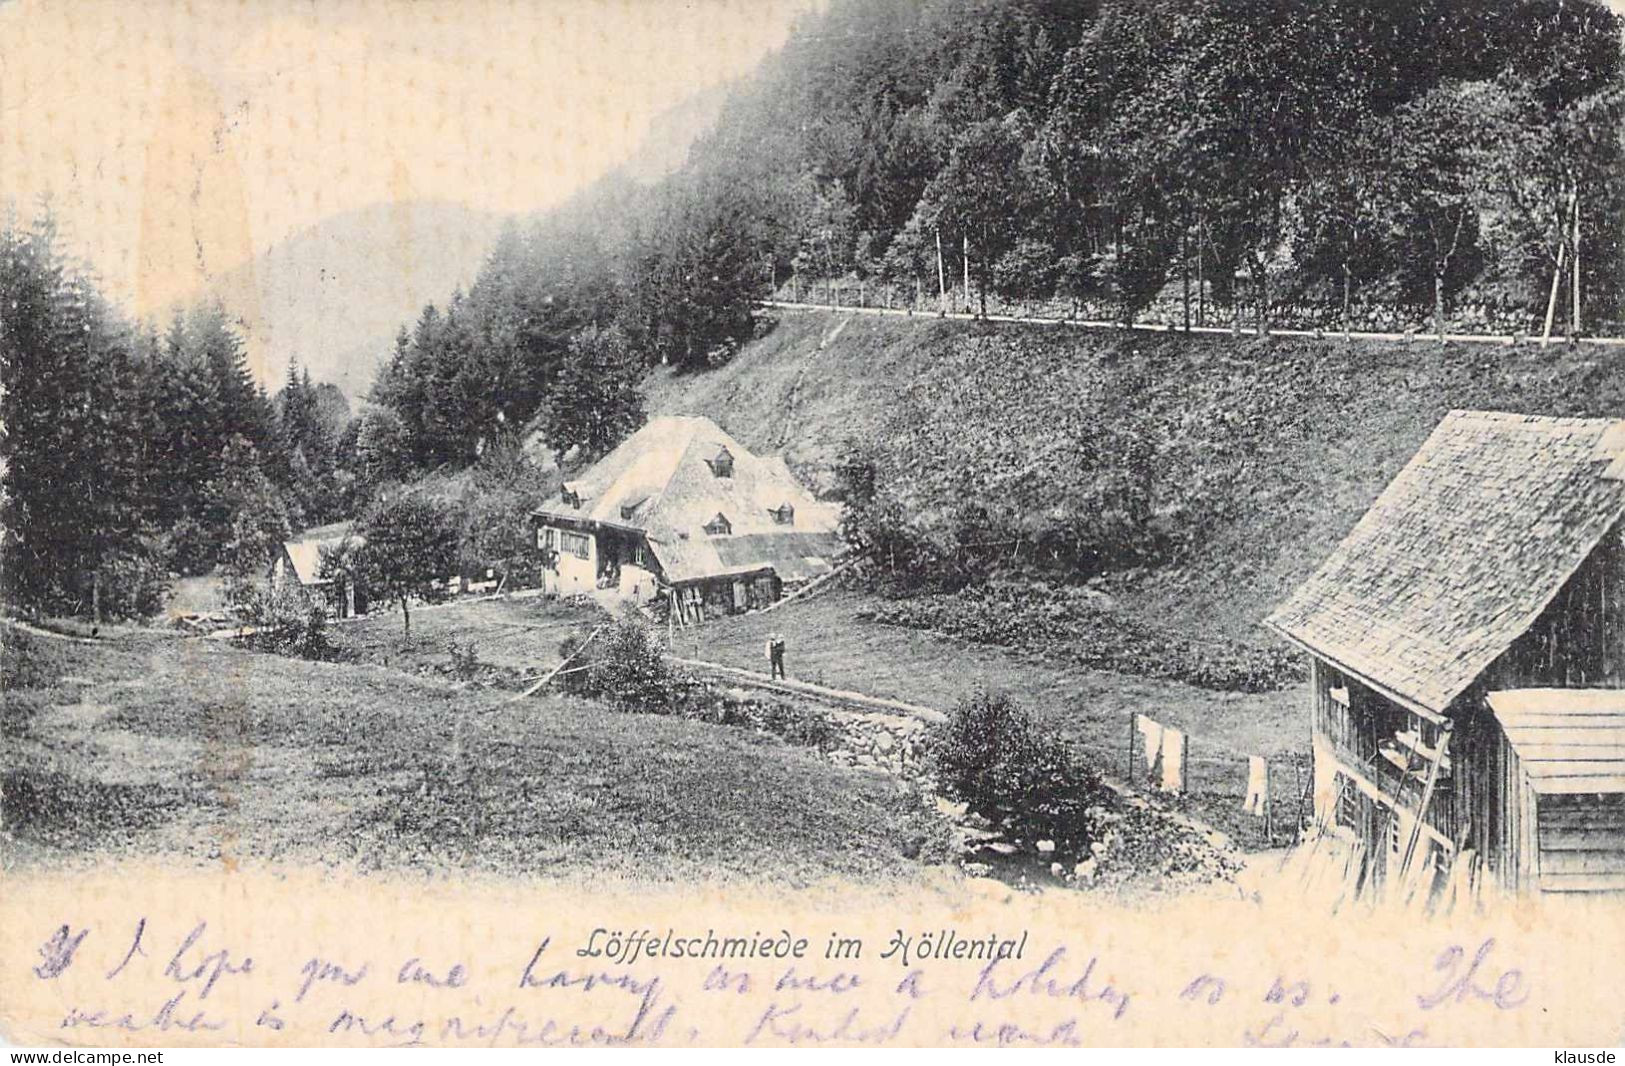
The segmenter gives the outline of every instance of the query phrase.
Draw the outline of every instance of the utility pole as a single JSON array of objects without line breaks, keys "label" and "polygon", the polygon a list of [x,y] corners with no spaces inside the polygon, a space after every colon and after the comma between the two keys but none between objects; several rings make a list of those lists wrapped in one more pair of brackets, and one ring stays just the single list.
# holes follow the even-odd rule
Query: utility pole
[{"label": "utility pole", "polygon": [[945,314],[947,305],[945,282],[945,272],[940,231],[940,226],[936,231],[936,252],[939,281],[939,314]]},{"label": "utility pole", "polygon": [[1573,203],[1573,219],[1572,242],[1573,246],[1572,279],[1572,325],[1573,335],[1577,339],[1581,332],[1581,296],[1580,211],[1578,182],[1576,182]]},{"label": "utility pole", "polygon": [[962,236],[963,289],[964,295],[964,306],[966,313],[970,311],[971,292],[970,285],[970,264],[968,240],[968,234]]},{"label": "utility pole", "polygon": [[1183,331],[1189,333],[1191,328],[1191,282],[1189,266],[1188,246],[1189,230],[1188,226],[1181,232],[1180,252],[1181,272],[1183,296]]}]

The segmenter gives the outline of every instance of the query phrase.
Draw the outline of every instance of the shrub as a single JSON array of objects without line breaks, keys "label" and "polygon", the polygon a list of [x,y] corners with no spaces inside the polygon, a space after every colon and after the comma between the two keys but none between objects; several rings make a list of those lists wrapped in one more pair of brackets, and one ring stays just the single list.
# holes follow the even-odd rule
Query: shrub
[{"label": "shrub", "polygon": [[472,640],[464,644],[454,640],[448,643],[448,650],[451,661],[451,674],[461,681],[472,681],[480,674],[482,667],[477,655],[477,645]]},{"label": "shrub", "polygon": [[1099,776],[1080,762],[1061,735],[1040,725],[1026,709],[1006,694],[979,691],[959,703],[948,720],[934,727],[926,738],[926,751],[940,790],[950,798],[964,802],[968,809],[1023,840],[1052,840],[1058,848],[1074,854],[1084,852],[1092,837],[1087,810],[1107,798]]},{"label": "shrub", "polygon": [[161,611],[170,594],[171,584],[157,545],[151,540],[144,538],[128,549],[114,554],[102,568],[101,606],[104,616],[128,619],[149,619]]},{"label": "shrub", "polygon": [[255,631],[247,638],[247,645],[255,650],[319,661],[336,658],[336,651],[328,635],[326,611],[323,607],[311,604],[302,591],[287,585],[276,587],[267,582],[249,588],[243,595],[239,607],[244,621],[253,626]]},{"label": "shrub", "polygon": [[[698,685],[672,668],[657,640],[641,617],[630,611],[612,623],[566,668],[575,672],[564,675],[567,690],[608,700],[618,709],[660,714],[682,713],[693,707]],[[570,637],[560,647],[566,658],[581,646]]]}]

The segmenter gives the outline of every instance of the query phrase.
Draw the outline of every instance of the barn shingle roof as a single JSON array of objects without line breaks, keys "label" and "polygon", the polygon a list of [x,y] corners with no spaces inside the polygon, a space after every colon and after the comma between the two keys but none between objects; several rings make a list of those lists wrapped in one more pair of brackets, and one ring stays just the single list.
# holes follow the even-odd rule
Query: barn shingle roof
[{"label": "barn shingle roof", "polygon": [[1625,792],[1625,690],[1524,689],[1489,693],[1486,699],[1536,791],[1543,794]]},{"label": "barn shingle roof", "polygon": [[1322,567],[1267,618],[1267,625],[1319,655],[1407,701],[1440,713],[1527,629],[1625,511],[1625,421],[1454,411],[1446,417]]}]

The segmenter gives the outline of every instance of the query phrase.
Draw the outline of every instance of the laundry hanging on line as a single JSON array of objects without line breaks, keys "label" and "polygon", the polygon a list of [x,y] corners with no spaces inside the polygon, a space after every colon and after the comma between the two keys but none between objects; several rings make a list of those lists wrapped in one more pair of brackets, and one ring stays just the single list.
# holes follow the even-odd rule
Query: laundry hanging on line
[{"label": "laundry hanging on line", "polygon": [[1154,771],[1162,747],[1164,726],[1143,714],[1135,714],[1136,725],[1143,740],[1143,746],[1146,769],[1148,773]]},{"label": "laundry hanging on line", "polygon": [[1161,742],[1162,766],[1160,786],[1163,791],[1181,793],[1185,792],[1187,760],[1186,735],[1179,730],[1168,726],[1163,726]]},{"label": "laundry hanging on line", "polygon": [[1269,769],[1267,760],[1259,756],[1248,756],[1248,767],[1247,790],[1243,805],[1244,812],[1260,817],[1265,815],[1268,803],[1269,789]]}]

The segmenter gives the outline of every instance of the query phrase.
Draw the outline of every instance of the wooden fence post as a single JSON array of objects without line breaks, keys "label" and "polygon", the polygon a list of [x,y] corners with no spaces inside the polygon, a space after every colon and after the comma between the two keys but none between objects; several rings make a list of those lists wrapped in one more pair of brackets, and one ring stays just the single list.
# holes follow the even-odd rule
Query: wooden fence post
[{"label": "wooden fence post", "polygon": [[1136,715],[1133,711],[1128,714],[1128,741],[1125,777],[1126,783],[1132,786],[1134,779],[1134,759],[1135,737],[1137,726]]}]

